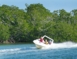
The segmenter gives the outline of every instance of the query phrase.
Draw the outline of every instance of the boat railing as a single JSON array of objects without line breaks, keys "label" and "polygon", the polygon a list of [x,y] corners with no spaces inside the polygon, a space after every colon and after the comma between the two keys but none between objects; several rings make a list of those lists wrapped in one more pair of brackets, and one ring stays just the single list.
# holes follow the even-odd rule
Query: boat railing
[{"label": "boat railing", "polygon": [[46,35],[44,35],[43,38],[45,37],[53,41],[54,41],[54,40]]}]

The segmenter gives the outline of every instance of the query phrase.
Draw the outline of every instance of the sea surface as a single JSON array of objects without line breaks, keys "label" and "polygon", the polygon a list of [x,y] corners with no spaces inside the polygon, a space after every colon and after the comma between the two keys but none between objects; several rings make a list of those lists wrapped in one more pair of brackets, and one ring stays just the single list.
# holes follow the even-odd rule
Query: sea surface
[{"label": "sea surface", "polygon": [[48,49],[37,49],[34,44],[19,44],[5,45],[0,45],[0,59],[77,59],[77,44],[72,42],[65,42],[61,43],[54,43],[54,47],[52,47]]}]

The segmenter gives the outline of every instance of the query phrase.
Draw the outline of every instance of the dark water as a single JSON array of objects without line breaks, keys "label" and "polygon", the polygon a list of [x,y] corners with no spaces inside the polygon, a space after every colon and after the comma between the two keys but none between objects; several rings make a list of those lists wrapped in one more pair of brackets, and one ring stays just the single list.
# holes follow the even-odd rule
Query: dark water
[{"label": "dark water", "polygon": [[1,45],[0,48],[0,59],[77,59],[77,47],[67,48],[62,48],[58,49],[60,48],[56,49],[58,48],[52,49],[36,49],[35,45],[33,44],[19,44],[15,45]]}]

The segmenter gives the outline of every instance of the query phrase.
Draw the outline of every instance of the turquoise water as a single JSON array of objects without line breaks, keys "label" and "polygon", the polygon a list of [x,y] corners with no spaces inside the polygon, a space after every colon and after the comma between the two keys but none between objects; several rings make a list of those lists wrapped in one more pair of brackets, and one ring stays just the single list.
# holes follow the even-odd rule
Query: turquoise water
[{"label": "turquoise water", "polygon": [[[77,47],[73,47],[67,48],[69,47],[65,48],[61,48],[49,49],[36,49],[35,45],[33,44],[17,44],[15,45],[1,45],[0,48],[0,59],[77,59]],[[60,44],[59,43],[59,45],[60,45]],[[62,44],[61,43],[61,45],[62,45]]]}]

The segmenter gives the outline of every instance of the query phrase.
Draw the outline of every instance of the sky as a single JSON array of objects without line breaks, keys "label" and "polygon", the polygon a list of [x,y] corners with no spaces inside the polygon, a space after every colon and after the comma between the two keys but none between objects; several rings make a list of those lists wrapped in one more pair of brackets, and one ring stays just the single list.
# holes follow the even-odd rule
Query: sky
[{"label": "sky", "polygon": [[36,4],[39,3],[43,5],[44,7],[52,12],[55,10],[59,10],[63,9],[67,11],[68,12],[73,11],[71,10],[77,9],[77,0],[0,0],[0,6],[2,6],[4,4],[9,6],[13,5],[20,8],[21,9],[25,9],[26,8],[25,4],[27,3],[28,5],[32,4]]}]

